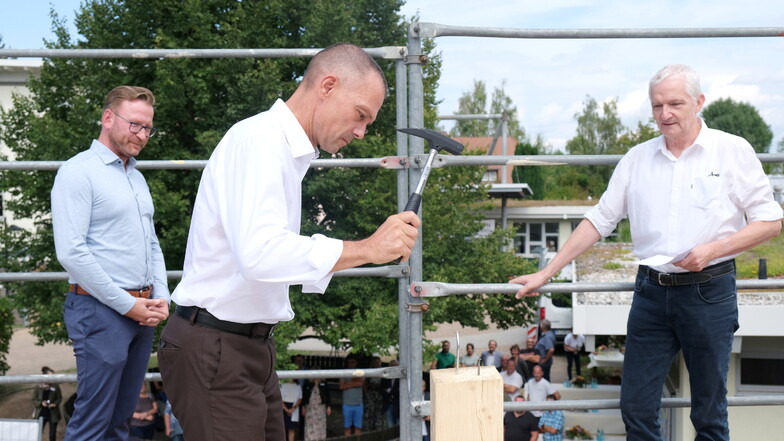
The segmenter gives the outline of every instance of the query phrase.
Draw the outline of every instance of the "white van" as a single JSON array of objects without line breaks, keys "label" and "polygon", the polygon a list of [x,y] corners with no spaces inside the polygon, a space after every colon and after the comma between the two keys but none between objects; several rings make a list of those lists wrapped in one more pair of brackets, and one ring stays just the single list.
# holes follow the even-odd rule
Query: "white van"
[{"label": "white van", "polygon": [[[542,293],[539,298],[539,321],[546,319],[550,321],[552,328],[555,332],[558,342],[562,342],[565,337],[570,331],[572,327],[572,293]],[[561,282],[565,282],[574,281],[574,276],[576,275],[574,262],[570,262],[553,280]],[[548,251],[545,255],[545,263],[552,259],[556,253]]]}]

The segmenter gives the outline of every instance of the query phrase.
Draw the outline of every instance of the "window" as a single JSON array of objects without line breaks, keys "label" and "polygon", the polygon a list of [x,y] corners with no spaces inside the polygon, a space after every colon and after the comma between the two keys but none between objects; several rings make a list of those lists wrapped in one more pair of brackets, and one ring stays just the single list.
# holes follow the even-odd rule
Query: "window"
[{"label": "window", "polygon": [[517,254],[533,257],[537,248],[543,247],[552,252],[557,252],[559,248],[559,222],[534,222],[530,223],[522,222],[515,222],[514,225],[517,231],[514,241],[514,247]]}]

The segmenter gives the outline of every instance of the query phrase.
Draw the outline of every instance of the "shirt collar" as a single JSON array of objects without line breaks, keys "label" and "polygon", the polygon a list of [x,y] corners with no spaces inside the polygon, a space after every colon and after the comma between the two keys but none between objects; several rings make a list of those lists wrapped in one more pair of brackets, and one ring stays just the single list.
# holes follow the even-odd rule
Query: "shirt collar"
[{"label": "shirt collar", "polygon": [[[101,142],[95,139],[94,139],[91,145],[90,150],[96,154],[103,162],[106,165],[117,163],[122,165],[122,161],[117,155]],[[134,168],[137,162],[135,158],[132,157],[127,160],[126,168]]]},{"label": "shirt collar", "polygon": [[314,158],[318,158],[319,154],[318,149],[315,149],[304,130],[295,116],[282,99],[278,99],[271,108],[271,110],[281,124],[284,135],[288,142],[291,152],[294,157],[298,157],[310,155]]},{"label": "shirt collar", "polygon": [[[709,129],[702,117],[698,116],[700,123],[700,130],[693,144],[683,152],[685,153],[695,147],[699,147],[705,149],[715,148],[715,143],[709,133]],[[667,148],[664,136],[659,136],[659,152],[672,160],[677,160],[674,156]]]}]

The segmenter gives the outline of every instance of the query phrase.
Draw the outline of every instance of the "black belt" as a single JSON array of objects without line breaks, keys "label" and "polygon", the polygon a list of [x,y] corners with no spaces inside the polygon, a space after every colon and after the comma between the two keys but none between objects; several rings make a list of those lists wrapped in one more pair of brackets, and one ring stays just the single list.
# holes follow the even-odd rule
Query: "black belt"
[{"label": "black belt", "polygon": [[705,268],[701,271],[697,272],[667,273],[660,272],[643,265],[639,266],[639,273],[645,275],[654,282],[664,286],[673,286],[697,284],[703,283],[711,280],[711,279],[725,275],[735,271],[735,261],[732,259]]},{"label": "black belt", "polygon": [[274,330],[277,324],[259,323],[238,323],[229,321],[221,320],[212,315],[205,309],[194,307],[178,305],[175,310],[176,314],[190,322],[225,332],[240,335],[247,337],[257,337],[267,339],[274,335]]}]

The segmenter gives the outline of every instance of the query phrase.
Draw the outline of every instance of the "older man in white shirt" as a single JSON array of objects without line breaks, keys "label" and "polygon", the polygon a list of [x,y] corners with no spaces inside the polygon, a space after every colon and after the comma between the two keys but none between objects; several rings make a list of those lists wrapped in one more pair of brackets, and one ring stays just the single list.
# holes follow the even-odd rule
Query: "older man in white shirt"
[{"label": "older man in white shirt", "polygon": [[542,271],[510,280],[524,285],[517,293],[518,298],[533,294],[557,272],[604,236],[609,235],[620,221],[629,216],[635,255],[652,263],[639,267],[628,324],[621,396],[621,409],[629,440],[660,441],[662,436],[658,419],[663,384],[674,357],[681,349],[690,374],[692,419],[699,440],[729,441],[726,383],[733,335],[738,326],[734,256],[777,235],[781,229],[782,207],[774,201],[769,181],[752,147],[742,138],[708,128],[698,115],[705,101],[696,72],[685,65],[669,65],[657,72],[648,84],[654,119],[663,135],[632,148],[620,161],[601,200],[587,215],[554,259]]}]

